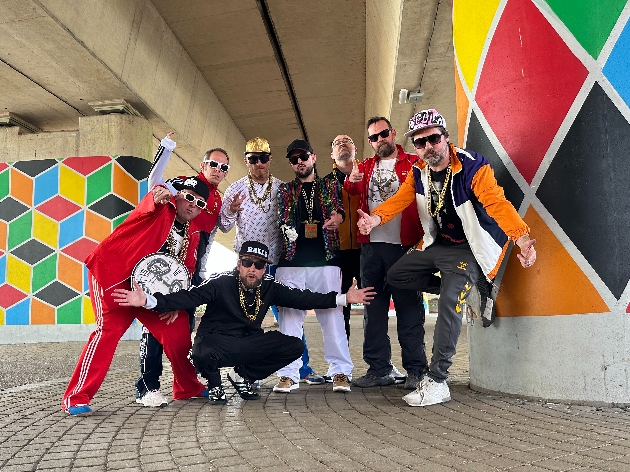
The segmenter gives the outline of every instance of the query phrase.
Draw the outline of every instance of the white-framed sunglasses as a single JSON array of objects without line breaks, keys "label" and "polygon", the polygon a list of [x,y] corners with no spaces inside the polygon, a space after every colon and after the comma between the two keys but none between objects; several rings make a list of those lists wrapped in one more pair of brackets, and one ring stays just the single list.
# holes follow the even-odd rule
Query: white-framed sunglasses
[{"label": "white-framed sunglasses", "polygon": [[194,203],[198,208],[202,209],[202,210],[206,208],[207,204],[205,200],[196,197],[189,193],[185,192],[180,192],[180,193],[185,199],[187,201],[191,203]]},{"label": "white-framed sunglasses", "polygon": [[217,161],[213,160],[204,160],[203,163],[207,164],[212,168],[219,168],[219,170],[225,173],[227,173],[230,167],[229,164],[221,163]]}]

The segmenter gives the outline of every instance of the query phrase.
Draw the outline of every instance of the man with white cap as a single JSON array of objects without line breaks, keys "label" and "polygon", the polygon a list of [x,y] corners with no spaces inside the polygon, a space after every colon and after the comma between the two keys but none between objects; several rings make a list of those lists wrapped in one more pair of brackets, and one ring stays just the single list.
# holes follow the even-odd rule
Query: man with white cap
[{"label": "man with white cap", "polygon": [[428,370],[416,390],[402,398],[411,406],[424,406],[450,401],[450,392],[446,381],[461,329],[462,304],[482,273],[490,281],[495,277],[511,241],[519,246],[521,252],[517,256],[523,267],[530,267],[536,261],[535,240],[529,238],[530,229],[504,195],[503,189],[497,184],[492,167],[486,158],[472,151],[457,148],[449,142],[445,119],[436,109],[428,109],[415,114],[409,121],[409,131],[404,135],[411,138],[419,158],[395,195],[371,211],[371,215],[362,213],[358,229],[364,234],[369,234],[374,228],[387,222],[415,200],[424,233],[422,241],[390,268],[386,277],[392,286],[415,290],[424,290],[434,283],[434,273],[440,271],[441,278],[438,314],[434,334],[433,356]]}]

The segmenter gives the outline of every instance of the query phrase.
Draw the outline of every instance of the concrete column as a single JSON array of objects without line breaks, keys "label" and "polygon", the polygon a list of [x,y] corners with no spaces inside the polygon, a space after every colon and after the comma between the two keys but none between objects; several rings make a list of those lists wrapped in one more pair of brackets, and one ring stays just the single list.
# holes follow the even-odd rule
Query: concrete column
[{"label": "concrete column", "polygon": [[109,155],[127,155],[152,160],[153,154],[153,146],[152,137],[153,131],[151,123],[144,118],[121,114],[109,114],[101,116],[89,116],[79,118],[79,155],[84,156]]},{"label": "concrete column", "polygon": [[532,269],[522,269],[513,250],[495,282],[500,289],[497,301],[498,319],[486,329],[473,319],[469,334],[471,388],[554,400],[612,404],[630,404],[630,211],[630,171],[624,159],[630,146],[630,60],[627,52],[630,45],[630,5],[624,0],[603,0],[596,2],[576,2],[572,0],[455,0],[453,17],[458,117],[459,143],[486,156],[494,166],[498,181],[531,228],[531,236],[537,239],[538,261]]}]

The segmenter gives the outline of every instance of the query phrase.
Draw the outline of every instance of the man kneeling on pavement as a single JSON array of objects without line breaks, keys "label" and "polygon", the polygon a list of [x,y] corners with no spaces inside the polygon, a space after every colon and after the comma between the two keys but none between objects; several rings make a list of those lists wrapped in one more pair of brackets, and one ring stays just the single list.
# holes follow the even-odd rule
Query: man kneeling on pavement
[{"label": "man kneeling on pavement", "polygon": [[235,270],[217,275],[192,288],[165,295],[158,293],[152,295],[144,293],[139,285],[134,284],[135,291],[120,289],[115,292],[114,297],[121,306],[143,307],[164,313],[206,304],[206,310],[199,325],[192,349],[193,364],[208,382],[210,404],[225,404],[227,400],[221,381],[220,367],[232,367],[226,377],[243,399],[254,400],[261,396],[252,388],[252,381],[263,379],[301,356],[305,346],[300,338],[283,334],[278,331],[263,332],[261,324],[270,306],[275,305],[303,310],[312,309],[325,309],[353,303],[369,303],[374,294],[371,287],[360,289],[350,288],[346,294],[331,292],[326,294],[292,288],[275,281],[273,277],[265,274],[266,265],[270,263],[268,246],[256,241],[249,241],[242,244]]}]

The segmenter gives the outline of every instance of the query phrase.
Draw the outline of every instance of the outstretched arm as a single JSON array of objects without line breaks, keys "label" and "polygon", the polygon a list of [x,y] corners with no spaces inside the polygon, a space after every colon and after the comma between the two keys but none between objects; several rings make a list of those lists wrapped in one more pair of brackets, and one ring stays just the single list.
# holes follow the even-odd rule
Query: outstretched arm
[{"label": "outstretched arm", "polygon": [[156,185],[161,184],[167,186],[174,196],[177,192],[169,183],[165,183],[163,175],[171,155],[177,144],[169,138],[176,132],[171,131],[162,139],[155,156],[154,161],[149,174],[148,181],[148,188],[151,189]]}]

